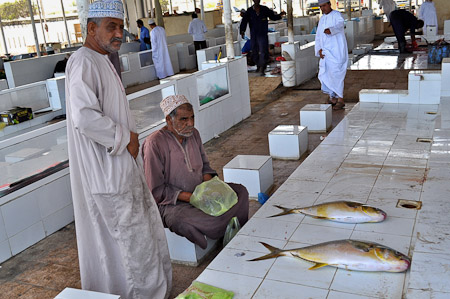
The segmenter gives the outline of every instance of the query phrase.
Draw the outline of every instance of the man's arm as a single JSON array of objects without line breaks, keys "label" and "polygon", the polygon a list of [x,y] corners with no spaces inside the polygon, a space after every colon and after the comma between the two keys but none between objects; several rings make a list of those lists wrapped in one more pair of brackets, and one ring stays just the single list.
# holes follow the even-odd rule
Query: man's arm
[{"label": "man's arm", "polygon": [[249,22],[249,15],[248,10],[247,10],[242,18],[242,20],[240,26],[240,33],[242,37],[244,37],[248,22]]},{"label": "man's arm", "polygon": [[264,6],[261,6],[261,8],[265,7],[264,11],[268,18],[274,21],[276,20],[280,20],[282,17],[283,12],[279,14],[277,14],[272,10]]},{"label": "man's arm", "polygon": [[189,24],[188,29],[188,34],[193,35],[194,34],[192,28],[192,20]]},{"label": "man's arm", "polygon": [[96,63],[85,58],[79,62],[71,64],[68,70],[68,79],[67,81],[70,98],[66,103],[70,108],[73,124],[76,130],[88,138],[104,147],[110,155],[118,155],[123,154],[130,142],[131,131],[123,125],[116,123],[109,117],[103,114],[97,94],[97,89],[101,82],[98,82],[99,75],[96,67]]},{"label": "man's arm", "polygon": [[324,32],[325,34],[334,35],[344,33],[345,28],[344,27],[344,20],[340,14],[339,15],[334,17],[334,26],[327,28]]}]

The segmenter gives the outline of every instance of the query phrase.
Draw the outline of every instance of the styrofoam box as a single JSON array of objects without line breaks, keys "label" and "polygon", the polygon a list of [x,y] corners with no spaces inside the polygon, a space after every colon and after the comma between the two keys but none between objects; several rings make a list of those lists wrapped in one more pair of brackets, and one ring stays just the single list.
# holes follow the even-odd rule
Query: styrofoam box
[{"label": "styrofoam box", "polygon": [[268,191],[273,184],[273,174],[272,159],[270,156],[250,155],[238,155],[225,165],[223,168],[224,181],[241,184],[247,188],[250,197],[257,197],[259,193]]},{"label": "styrofoam box", "polygon": [[268,134],[270,155],[274,158],[298,160],[308,149],[308,130],[306,127],[295,125],[279,125],[273,130]]},{"label": "styrofoam box", "polygon": [[118,295],[107,294],[98,292],[83,290],[76,289],[72,288],[65,288],[64,290],[55,297],[55,299],[77,299],[81,298],[86,299],[120,299],[120,296]]},{"label": "styrofoam box", "polygon": [[308,128],[308,132],[325,132],[331,127],[332,115],[332,106],[329,104],[308,104],[303,107],[300,111],[300,125]]}]

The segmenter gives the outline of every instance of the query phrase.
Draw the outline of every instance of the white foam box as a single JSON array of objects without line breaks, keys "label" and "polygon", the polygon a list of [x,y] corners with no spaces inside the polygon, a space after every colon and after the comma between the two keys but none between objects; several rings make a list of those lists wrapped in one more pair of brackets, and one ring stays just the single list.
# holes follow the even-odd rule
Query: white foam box
[{"label": "white foam box", "polygon": [[259,155],[239,155],[235,157],[223,167],[223,171],[224,181],[227,182],[235,183],[244,185],[247,189],[250,197],[258,197],[258,193],[263,192],[267,192],[273,184],[273,174],[272,157]]},{"label": "white foam box", "polygon": [[307,151],[308,147],[308,130],[305,126],[291,125],[279,125],[273,130],[268,134],[270,155],[274,158],[290,160],[297,160]]},{"label": "white foam box", "polygon": [[308,132],[325,132],[331,127],[332,117],[332,105],[328,104],[309,104],[300,109],[300,125],[308,128]]},{"label": "white foam box", "polygon": [[92,291],[82,290],[71,288],[65,288],[62,292],[57,295],[54,299],[81,299],[79,298],[88,299],[120,299],[120,295],[115,295],[97,292]]}]

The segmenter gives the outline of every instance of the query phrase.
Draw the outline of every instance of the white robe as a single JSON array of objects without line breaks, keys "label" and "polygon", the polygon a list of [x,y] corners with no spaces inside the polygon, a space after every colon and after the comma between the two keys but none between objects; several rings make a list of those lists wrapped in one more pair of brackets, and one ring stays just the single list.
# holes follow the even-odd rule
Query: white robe
[{"label": "white robe", "polygon": [[156,74],[159,79],[162,79],[166,77],[171,76],[174,74],[169,54],[166,39],[165,29],[159,26],[154,27],[150,33],[152,52],[152,57],[154,65],[156,70]]},{"label": "white robe", "polygon": [[382,8],[388,20],[389,22],[390,20],[390,13],[395,10],[396,7],[394,1],[392,0],[380,0],[378,1],[380,8]]},{"label": "white robe", "polygon": [[71,182],[82,287],[84,289],[120,295],[122,299],[151,298],[167,298],[170,292],[172,275],[169,253],[163,226],[157,206],[146,184],[141,155],[135,160],[126,149],[130,139],[130,130],[136,132],[135,122],[131,114],[123,86],[108,57],[83,46],[71,56],[67,64],[66,73],[67,125]]},{"label": "white robe", "polygon": [[426,28],[428,26],[436,26],[436,30],[438,26],[438,25],[436,9],[434,3],[432,2],[423,2],[423,3],[420,8],[419,13],[419,19],[423,20],[424,22],[424,32]]},{"label": "white robe", "polygon": [[[344,31],[344,20],[341,15],[341,13],[333,9],[329,14],[323,15],[320,19],[317,30],[315,41],[315,55],[320,58],[319,51],[322,48],[322,53],[325,57],[319,60],[319,73],[318,77],[321,83],[326,85],[330,89],[338,95],[338,97],[343,98],[344,85],[344,81],[347,69],[348,57],[348,52],[347,43]],[[327,27],[331,31],[330,35],[323,33]]]}]

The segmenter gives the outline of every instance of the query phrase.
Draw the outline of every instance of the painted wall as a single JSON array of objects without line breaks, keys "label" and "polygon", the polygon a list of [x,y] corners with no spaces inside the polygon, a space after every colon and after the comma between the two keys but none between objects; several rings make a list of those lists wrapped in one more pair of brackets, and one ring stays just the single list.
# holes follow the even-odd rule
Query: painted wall
[{"label": "painted wall", "polygon": [[450,19],[450,5],[449,0],[434,0],[435,5],[437,13],[438,19],[438,25],[439,29],[443,29],[444,25],[444,21]]}]

